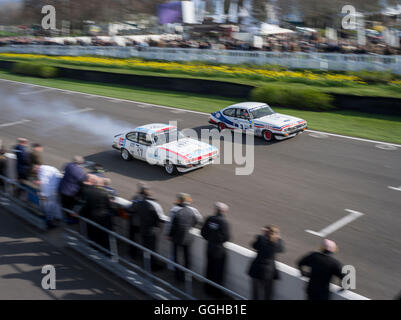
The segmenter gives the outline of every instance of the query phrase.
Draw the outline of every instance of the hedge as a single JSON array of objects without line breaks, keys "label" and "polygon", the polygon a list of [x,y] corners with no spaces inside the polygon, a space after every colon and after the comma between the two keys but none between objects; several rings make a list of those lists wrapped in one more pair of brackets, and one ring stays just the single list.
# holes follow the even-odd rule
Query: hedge
[{"label": "hedge", "polygon": [[283,107],[305,110],[318,111],[325,111],[334,109],[333,100],[335,99],[331,95],[312,88],[290,88],[266,85],[266,86],[256,88],[251,91],[250,98],[254,101],[262,102]]},{"label": "hedge", "polygon": [[12,68],[12,72],[19,74],[45,78],[50,78],[57,77],[58,73],[58,69],[56,67],[27,62],[17,62],[13,64]]}]

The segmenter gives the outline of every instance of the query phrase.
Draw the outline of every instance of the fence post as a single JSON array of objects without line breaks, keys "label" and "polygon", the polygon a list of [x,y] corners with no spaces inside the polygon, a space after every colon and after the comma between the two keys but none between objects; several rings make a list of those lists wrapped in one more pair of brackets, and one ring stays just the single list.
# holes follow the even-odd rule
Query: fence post
[{"label": "fence post", "polygon": [[118,262],[119,260],[118,252],[117,241],[114,235],[110,234],[109,235],[109,240],[110,250],[112,254],[111,260],[114,262]]}]

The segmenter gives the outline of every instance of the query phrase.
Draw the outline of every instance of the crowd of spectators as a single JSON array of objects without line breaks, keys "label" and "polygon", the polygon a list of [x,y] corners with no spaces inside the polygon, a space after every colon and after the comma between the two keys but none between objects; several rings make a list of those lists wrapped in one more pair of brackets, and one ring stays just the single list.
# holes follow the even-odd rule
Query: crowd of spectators
[{"label": "crowd of spectators", "polygon": [[[217,201],[214,205],[215,212],[204,219],[203,215],[192,204],[192,197],[186,193],[179,193],[167,216],[155,197],[150,187],[141,183],[129,206],[125,207],[129,220],[129,239],[155,252],[159,251],[158,244],[164,238],[170,242],[172,260],[188,269],[192,267],[192,246],[195,235],[190,230],[195,227],[200,227],[200,235],[207,241],[206,278],[224,287],[227,267],[227,249],[224,244],[231,240],[231,229],[229,219],[229,205]],[[27,185],[31,182],[37,186],[42,209],[50,229],[66,223],[76,224],[80,215],[109,230],[114,230],[113,217],[119,216],[116,204],[116,191],[110,187],[111,180],[105,177],[103,168],[97,164],[91,168],[90,172],[84,167],[85,161],[81,156],[74,156],[72,160],[64,166],[62,174],[57,168],[43,163],[43,147],[37,143],[29,145],[28,140],[20,137],[13,149],[16,159],[16,174],[20,185]],[[251,244],[256,253],[246,272],[251,279],[252,299],[259,300],[270,300],[274,298],[274,283],[281,278],[275,264],[276,256],[285,250],[284,242],[281,237],[279,227],[272,225],[266,225]],[[338,245],[332,241],[324,238],[320,250],[308,253],[295,262],[303,277],[310,278],[306,290],[306,295],[309,300],[327,300],[331,299],[330,284],[333,278],[343,279],[347,275],[342,272],[343,264],[334,257]],[[87,224],[86,236],[100,247],[110,251],[110,244],[108,234],[94,225]],[[5,150],[0,143],[0,183],[7,175],[7,159]],[[215,287],[205,283],[205,290],[212,296],[225,298],[224,293]],[[155,271],[166,268],[153,254],[149,265]],[[177,281],[185,281],[184,273],[176,268],[175,273]],[[134,260],[138,254],[137,250],[131,250],[130,255]],[[5,190],[3,182],[0,186],[0,191]],[[18,192],[14,195],[21,198],[22,193]]]},{"label": "crowd of spectators", "polygon": [[315,52],[338,53],[370,54],[393,55],[401,55],[401,50],[400,46],[394,47],[387,45],[382,36],[367,36],[365,46],[358,45],[356,37],[339,37],[337,42],[321,36],[316,32],[306,34],[298,32],[288,34],[280,34],[264,36],[263,45],[253,46],[252,41],[241,41],[225,35],[217,38],[187,39],[161,40],[147,39],[136,40],[131,37],[119,37],[118,42],[112,37],[79,37],[74,39],[70,37],[64,39],[60,41],[55,41],[50,38],[40,37],[10,37],[0,38],[0,46],[12,44],[17,45],[34,44],[53,45],[110,46],[120,46],[135,47],[139,49],[146,47],[175,48],[216,49],[225,50],[245,50],[279,52]]}]

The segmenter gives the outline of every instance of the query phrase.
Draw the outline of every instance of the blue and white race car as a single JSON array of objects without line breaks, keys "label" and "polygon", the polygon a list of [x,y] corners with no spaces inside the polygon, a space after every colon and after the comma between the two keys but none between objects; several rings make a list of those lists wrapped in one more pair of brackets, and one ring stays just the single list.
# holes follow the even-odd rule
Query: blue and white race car
[{"label": "blue and white race car", "polygon": [[274,139],[281,140],[293,137],[298,134],[303,132],[307,127],[307,122],[302,119],[287,115],[276,113],[270,106],[265,103],[255,102],[244,102],[228,106],[220,111],[212,112],[209,119],[209,123],[217,126],[220,131],[227,129],[238,129],[247,132],[253,133],[257,136],[263,137],[265,141],[271,141]]},{"label": "blue and white race car", "polygon": [[112,147],[120,151],[121,157],[125,160],[130,160],[134,158],[148,162],[149,164],[163,166],[168,174],[173,174],[177,172],[186,172],[200,168],[212,163],[218,156],[218,149],[212,145],[190,138],[186,137],[174,126],[158,123],[141,126],[121,134],[114,136]]}]

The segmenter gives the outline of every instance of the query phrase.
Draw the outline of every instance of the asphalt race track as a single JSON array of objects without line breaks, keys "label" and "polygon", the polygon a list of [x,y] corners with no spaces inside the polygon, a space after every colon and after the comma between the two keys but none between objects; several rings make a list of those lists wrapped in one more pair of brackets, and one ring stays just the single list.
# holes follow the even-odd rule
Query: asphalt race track
[{"label": "asphalt race track", "polygon": [[[128,123],[132,126],[155,122],[178,121],[179,128],[209,128],[207,115],[203,114],[95,96],[33,86],[0,80],[0,137],[7,147],[13,146],[17,137],[22,136],[45,145],[44,161],[59,168],[75,154],[83,155],[86,159],[103,164],[120,196],[130,198],[136,191],[137,181],[145,181],[153,188],[155,195],[166,211],[171,207],[177,192],[185,191],[192,195],[195,205],[204,216],[211,215],[214,201],[221,201],[230,205],[229,219],[232,230],[232,242],[248,247],[254,236],[265,224],[276,224],[281,230],[287,251],[277,259],[294,267],[298,258],[309,251],[318,249],[323,234],[336,241],[340,249],[337,256],[344,264],[353,265],[356,269],[356,292],[373,299],[393,299],[401,290],[401,146],[357,140],[311,132],[307,132],[289,140],[268,144],[256,137],[254,147],[255,155],[254,172],[248,176],[235,175],[236,165],[215,165],[174,177],[168,176],[161,167],[151,166],[139,161],[124,162],[117,151],[111,148],[112,136],[118,133],[118,125]],[[347,216],[346,221],[340,219]]]}]

